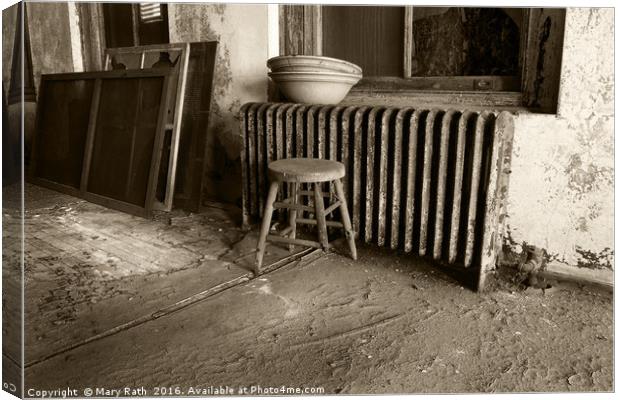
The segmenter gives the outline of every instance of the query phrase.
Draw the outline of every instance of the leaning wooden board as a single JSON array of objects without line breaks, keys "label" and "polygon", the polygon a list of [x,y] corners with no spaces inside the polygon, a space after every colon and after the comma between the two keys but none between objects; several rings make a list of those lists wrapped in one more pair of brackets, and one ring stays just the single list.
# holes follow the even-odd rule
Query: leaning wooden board
[{"label": "leaning wooden board", "polygon": [[181,118],[183,111],[190,48],[190,43],[171,43],[129,47],[111,48],[106,49],[104,67],[107,70],[126,67],[132,69],[162,68],[157,66],[161,62],[160,55],[168,55],[169,63],[164,65],[170,68],[171,81],[169,89],[173,106],[168,116],[163,158],[160,166],[155,208],[159,210],[168,211],[172,210],[176,176],[179,139],[181,132]]},{"label": "leaning wooden board", "polygon": [[166,119],[169,109],[169,70],[150,69],[42,75],[32,159],[29,172],[29,180],[33,183],[83,198],[89,201],[143,217],[150,217],[155,201],[155,192],[162,151]]},{"label": "leaning wooden board", "polygon": [[[122,68],[121,63],[128,68],[148,68],[152,66],[161,52],[168,53],[175,64],[171,86],[176,85],[175,107],[172,122],[173,132],[167,131],[165,149],[170,149],[169,153],[164,151],[157,194],[158,200],[155,204],[157,209],[169,211],[173,206],[197,213],[201,207],[207,156],[206,149],[212,98],[215,63],[218,41],[176,43],[106,49],[105,69]],[[167,179],[162,178],[167,174]]]},{"label": "leaning wooden board", "polygon": [[190,57],[188,62],[187,85],[185,92],[177,167],[174,200],[175,207],[194,212],[200,212],[206,172],[207,148],[207,134],[209,127],[214,79],[215,62],[218,42],[213,40],[208,42],[190,42]]}]

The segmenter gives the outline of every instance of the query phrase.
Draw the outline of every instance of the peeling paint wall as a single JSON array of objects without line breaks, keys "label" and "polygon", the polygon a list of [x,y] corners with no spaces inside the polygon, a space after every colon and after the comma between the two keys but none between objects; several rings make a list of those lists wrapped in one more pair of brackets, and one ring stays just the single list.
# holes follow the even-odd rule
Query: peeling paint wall
[{"label": "peeling paint wall", "polygon": [[7,96],[9,90],[12,59],[13,45],[15,37],[15,25],[17,14],[17,4],[3,10],[2,15],[2,77],[5,90]]},{"label": "peeling paint wall", "polygon": [[[40,78],[41,74],[68,72],[75,72],[69,9],[69,3],[38,3],[28,2],[26,7],[31,50],[33,72],[35,80],[35,90],[38,97]],[[15,37],[17,6],[12,7],[3,11],[3,36],[2,40],[3,54],[2,78],[7,94],[10,89],[12,55]],[[36,103],[26,102],[24,106],[24,123],[23,127],[24,133],[26,161],[29,157],[30,145],[34,131],[36,112]],[[21,106],[17,103],[9,105],[8,109],[9,131],[14,132],[21,132]],[[79,33],[72,40],[80,40]]]},{"label": "peeling paint wall", "polygon": [[33,70],[38,94],[40,74],[71,72],[76,71],[72,51],[72,40],[69,13],[69,3],[38,3],[28,2],[27,11],[32,54]]},{"label": "peeling paint wall", "polygon": [[549,261],[574,266],[593,268],[612,268],[614,243],[614,192],[613,188],[614,170],[614,9],[567,9],[558,115],[520,114],[515,119],[515,139],[510,182],[507,228],[509,236],[508,249],[521,253],[521,244],[525,242],[545,249]]},{"label": "peeling paint wall", "polygon": [[215,40],[219,41],[215,72],[215,81],[207,142],[207,172],[205,188],[207,197],[222,201],[234,202],[240,200],[241,190],[240,154],[242,146],[242,138],[239,128],[238,113],[242,104],[252,101],[267,101],[267,82],[268,84],[266,61],[268,57],[268,5],[214,4],[177,4],[169,3],[168,10],[171,42],[189,42]]}]

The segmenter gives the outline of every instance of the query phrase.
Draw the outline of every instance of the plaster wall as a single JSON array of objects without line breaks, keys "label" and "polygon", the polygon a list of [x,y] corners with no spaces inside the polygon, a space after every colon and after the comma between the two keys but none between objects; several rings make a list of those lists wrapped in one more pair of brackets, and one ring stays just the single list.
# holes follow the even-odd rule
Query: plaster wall
[{"label": "plaster wall", "polygon": [[515,118],[515,134],[507,213],[507,248],[517,253],[522,251],[523,242],[546,249],[549,262],[591,268],[613,268],[614,228],[614,59],[614,9],[572,8],[567,10],[558,111],[558,115],[520,114]]},{"label": "plaster wall", "polygon": [[219,41],[215,71],[215,80],[207,143],[207,172],[205,188],[207,197],[233,202],[240,198],[240,156],[242,145],[242,138],[239,128],[238,113],[242,104],[253,101],[266,101],[268,83],[266,61],[269,56],[268,5],[232,4],[168,4],[170,42],[190,42],[215,40]]},{"label": "plaster wall", "polygon": [[71,72],[76,71],[72,50],[72,44],[71,27],[69,15],[69,3],[42,3],[28,2],[27,6],[28,24],[30,38],[34,77],[38,94],[40,78],[41,74]]},{"label": "plaster wall", "polygon": [[[73,32],[73,41],[72,36],[69,12],[73,5],[72,3],[45,3],[27,2],[27,9],[28,25],[30,40],[32,61],[37,94],[38,93],[40,78],[40,74],[53,73],[72,72],[80,70],[81,62],[74,62],[74,56],[71,49],[79,42],[79,33]],[[17,6],[14,5],[2,11],[2,77],[7,93],[9,89],[13,48],[14,44],[17,13]]]},{"label": "plaster wall", "polygon": [[5,94],[8,94],[10,83],[10,78],[12,59],[13,45],[15,37],[15,26],[17,14],[17,5],[10,6],[2,11],[2,78],[5,91]]},{"label": "plaster wall", "polygon": [[[38,3],[28,2],[26,8],[31,51],[33,73],[35,81],[35,92],[38,96],[41,74],[67,72],[76,71],[72,49],[72,43],[76,38],[72,41],[70,18],[70,3]],[[22,106],[18,103],[9,105],[8,110],[9,131],[13,133],[15,143],[19,143],[19,132],[24,132],[24,151],[25,159],[28,160],[30,152],[30,145],[34,129],[36,113],[36,103],[26,102],[23,108],[23,128],[22,124]],[[6,92],[10,91],[10,80],[12,64],[12,54],[14,45],[17,13],[17,6],[13,6],[3,11],[2,46],[3,44],[2,77]]]}]

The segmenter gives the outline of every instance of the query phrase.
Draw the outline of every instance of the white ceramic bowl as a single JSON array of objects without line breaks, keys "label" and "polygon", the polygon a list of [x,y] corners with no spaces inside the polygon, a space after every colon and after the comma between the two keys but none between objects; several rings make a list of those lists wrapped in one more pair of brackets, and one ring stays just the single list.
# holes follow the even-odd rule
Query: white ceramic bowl
[{"label": "white ceramic bowl", "polygon": [[267,66],[274,72],[335,72],[362,75],[362,69],[358,66],[349,62],[335,58],[319,56],[293,55],[286,55],[272,58],[267,61]]},{"label": "white ceramic bowl", "polygon": [[352,74],[329,72],[272,72],[268,74],[277,84],[282,92],[288,100],[297,103],[320,104],[336,104],[343,100],[353,85],[355,85],[361,78],[361,74]]}]

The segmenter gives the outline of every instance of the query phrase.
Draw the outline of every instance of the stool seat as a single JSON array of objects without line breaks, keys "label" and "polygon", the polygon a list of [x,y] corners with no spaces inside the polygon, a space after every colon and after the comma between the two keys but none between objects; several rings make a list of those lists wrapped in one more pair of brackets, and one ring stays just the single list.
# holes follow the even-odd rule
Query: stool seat
[{"label": "stool seat", "polygon": [[288,159],[283,159],[271,162],[268,166],[269,176],[272,181],[281,182],[286,182],[311,183],[333,181],[345,177],[345,168],[343,164],[337,161],[306,158],[290,158]]}]

